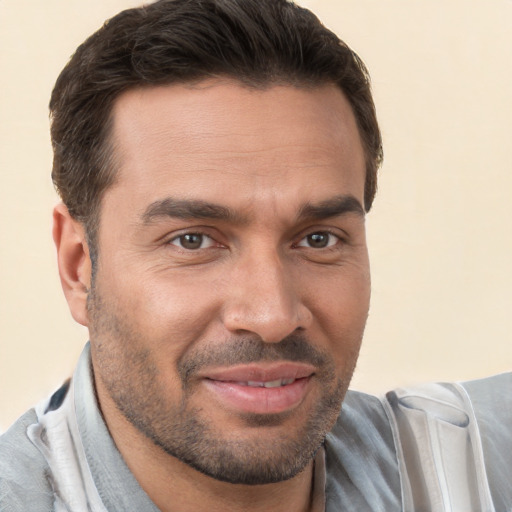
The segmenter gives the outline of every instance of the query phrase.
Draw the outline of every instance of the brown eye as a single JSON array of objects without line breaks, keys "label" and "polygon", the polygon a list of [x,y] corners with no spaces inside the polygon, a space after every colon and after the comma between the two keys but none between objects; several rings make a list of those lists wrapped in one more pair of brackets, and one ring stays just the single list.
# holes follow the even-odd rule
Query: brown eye
[{"label": "brown eye", "polygon": [[328,247],[336,244],[339,239],[334,235],[328,232],[316,232],[310,234],[305,237],[299,242],[298,246],[303,247],[307,247],[316,249],[320,249]]},{"label": "brown eye", "polygon": [[316,248],[322,248],[327,246],[329,241],[329,235],[326,233],[313,233],[315,234],[308,235],[307,239],[310,246]]},{"label": "brown eye", "polygon": [[210,247],[214,244],[213,240],[209,237],[200,233],[188,233],[179,236],[173,239],[170,243],[177,246],[187,250],[196,250],[205,248]]}]

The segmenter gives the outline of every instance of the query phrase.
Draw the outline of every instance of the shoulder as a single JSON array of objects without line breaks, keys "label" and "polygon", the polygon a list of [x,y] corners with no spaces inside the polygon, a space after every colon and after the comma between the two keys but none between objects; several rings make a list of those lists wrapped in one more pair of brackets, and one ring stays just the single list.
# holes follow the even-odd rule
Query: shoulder
[{"label": "shoulder", "polygon": [[472,418],[476,420],[479,427],[483,426],[484,430],[491,429],[500,430],[504,425],[508,431],[512,423],[512,373],[505,373],[481,379],[463,382],[447,383],[430,383],[404,388],[398,388],[386,394],[385,404],[391,407],[394,416],[401,415],[400,410],[407,414],[412,410],[421,412],[434,417],[462,426]]},{"label": "shoulder", "polygon": [[469,396],[471,401],[476,409],[481,409],[489,411],[499,409],[495,411],[504,419],[512,420],[512,371],[494,376],[476,380],[462,382],[461,386],[465,389]]},{"label": "shoulder", "polygon": [[459,383],[467,394],[479,427],[484,443],[491,442],[495,446],[499,444],[501,447],[508,446],[510,455],[508,459],[512,468],[512,438],[511,434],[512,424],[512,371],[487,378]]},{"label": "shoulder", "polygon": [[47,476],[49,469],[43,455],[32,443],[27,434],[27,429],[32,425],[37,423],[37,417],[35,411],[31,409],[16,421],[0,438],[0,511],[5,512],[28,510],[35,512],[51,511],[53,506],[53,492],[48,483]]},{"label": "shoulder", "polygon": [[512,371],[488,378],[460,383],[467,393],[478,425],[484,458],[490,489],[494,499],[496,510],[509,510],[512,506],[512,487],[510,483],[510,470],[512,464]]},{"label": "shoulder", "polygon": [[[512,489],[509,482],[510,468],[512,464],[512,437],[510,433],[512,425],[512,374],[508,373],[487,378],[468,382],[450,383],[431,383],[405,388],[398,388],[386,394],[385,404],[398,442],[398,450],[406,491],[406,497],[409,503],[421,503],[427,495],[433,501],[445,503],[448,509],[460,500],[464,500],[466,510],[488,510],[492,502],[496,510],[509,510],[512,503]],[[413,481],[417,474],[423,475],[420,481]]]},{"label": "shoulder", "polygon": [[487,378],[459,383],[467,395],[480,429],[481,433],[483,439],[491,438],[502,443],[508,443],[511,455],[510,460],[512,463],[512,437],[510,434],[512,426],[512,371]]}]

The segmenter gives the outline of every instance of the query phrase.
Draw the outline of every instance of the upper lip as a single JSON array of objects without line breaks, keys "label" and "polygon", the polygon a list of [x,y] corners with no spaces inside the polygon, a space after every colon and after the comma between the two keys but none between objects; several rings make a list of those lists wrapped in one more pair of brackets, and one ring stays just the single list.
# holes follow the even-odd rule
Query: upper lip
[{"label": "upper lip", "polygon": [[293,362],[270,362],[268,363],[261,362],[256,363],[209,369],[201,373],[202,378],[218,381],[233,382],[246,382],[250,381],[265,382],[273,381],[281,379],[297,379],[309,377],[315,373],[316,368],[310,364]]}]

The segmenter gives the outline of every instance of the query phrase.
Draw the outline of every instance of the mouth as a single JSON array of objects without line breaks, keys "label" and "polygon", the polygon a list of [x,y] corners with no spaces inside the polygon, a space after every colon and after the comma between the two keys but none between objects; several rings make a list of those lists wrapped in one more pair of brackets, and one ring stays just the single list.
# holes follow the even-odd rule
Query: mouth
[{"label": "mouth", "polygon": [[310,365],[299,363],[274,363],[269,365],[255,364],[210,370],[202,377],[202,381],[211,396],[221,407],[243,413],[260,414],[276,414],[291,410],[299,406],[305,399],[311,388],[312,379],[315,373],[315,368]]}]

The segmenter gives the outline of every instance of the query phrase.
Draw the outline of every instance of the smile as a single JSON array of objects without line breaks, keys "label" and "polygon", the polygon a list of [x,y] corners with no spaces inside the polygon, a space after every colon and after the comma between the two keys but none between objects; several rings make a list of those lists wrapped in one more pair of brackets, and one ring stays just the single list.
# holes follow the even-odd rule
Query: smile
[{"label": "smile", "polygon": [[297,408],[306,398],[313,386],[313,377],[317,369],[309,364],[290,362],[274,362],[272,363],[257,363],[224,368],[211,369],[205,372],[201,379],[211,399],[224,409],[228,409],[234,412],[257,414],[277,414]]}]

